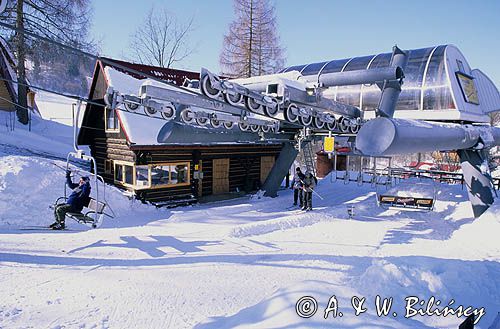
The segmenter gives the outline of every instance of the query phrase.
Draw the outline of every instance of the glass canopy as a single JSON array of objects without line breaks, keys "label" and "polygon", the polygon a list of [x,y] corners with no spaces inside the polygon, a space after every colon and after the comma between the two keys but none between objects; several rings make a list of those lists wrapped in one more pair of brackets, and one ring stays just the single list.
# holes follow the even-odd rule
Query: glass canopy
[{"label": "glass canopy", "polygon": [[[445,53],[446,45],[433,47],[409,50],[408,64],[404,70],[405,76],[404,82],[396,110],[447,110],[456,108],[452,98],[450,82],[446,73],[445,60]],[[356,70],[380,68],[390,66],[391,52],[382,54],[329,61],[289,67],[280,72],[287,72],[296,70],[306,77],[317,79],[320,75],[335,72],[344,72]],[[363,110],[375,110],[380,99],[381,91],[376,85],[358,85],[354,86],[346,86],[334,87],[335,100],[358,107]]]}]

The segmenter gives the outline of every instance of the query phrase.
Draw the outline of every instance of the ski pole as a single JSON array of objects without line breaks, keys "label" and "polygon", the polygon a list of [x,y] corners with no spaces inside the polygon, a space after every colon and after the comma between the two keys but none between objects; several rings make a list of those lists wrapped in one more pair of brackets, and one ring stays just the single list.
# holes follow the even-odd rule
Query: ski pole
[{"label": "ski pole", "polygon": [[322,200],[324,200],[324,198],[318,193],[313,189],[312,192],[316,195]]},{"label": "ski pole", "polygon": [[[324,198],[318,193],[313,189],[312,188],[312,192],[316,195],[322,200],[324,200]],[[303,185],[303,190],[305,191],[304,185],[306,184],[301,180],[300,181]]]}]

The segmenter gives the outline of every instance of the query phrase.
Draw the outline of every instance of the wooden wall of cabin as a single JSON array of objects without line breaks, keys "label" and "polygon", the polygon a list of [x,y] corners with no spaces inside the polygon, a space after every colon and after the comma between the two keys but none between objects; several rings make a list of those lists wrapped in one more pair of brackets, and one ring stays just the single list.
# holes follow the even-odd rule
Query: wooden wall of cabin
[{"label": "wooden wall of cabin", "polygon": [[[141,198],[154,202],[161,202],[178,199],[185,199],[192,195],[196,197],[211,195],[214,191],[213,172],[213,159],[229,159],[228,192],[243,191],[249,192],[257,190],[261,185],[261,157],[277,157],[281,149],[282,145],[239,145],[237,146],[186,146],[158,147],[154,146],[148,147],[135,147],[136,159],[136,164],[153,164],[183,162],[190,162],[190,186],[172,187],[137,191]],[[198,170],[203,171],[203,178],[199,187],[199,181],[194,179],[195,166],[201,164]]]},{"label": "wooden wall of cabin", "polygon": [[9,92],[5,81],[0,81],[0,110],[11,111],[15,110],[15,108],[13,104],[14,101],[13,101]]},{"label": "wooden wall of cabin", "polygon": [[235,192],[236,190],[249,192],[259,189],[261,185],[261,160],[263,156],[272,156],[277,157],[282,147],[281,145],[237,145],[239,146],[213,147],[202,149],[200,157],[202,162],[202,169],[204,176],[202,183],[202,195],[204,196],[213,194],[213,170],[213,159],[220,159],[229,158],[229,192]]},{"label": "wooden wall of cabin", "polygon": [[[105,132],[104,113],[104,107],[96,105],[89,105],[89,111],[94,112],[89,116],[90,120],[87,124],[91,127],[92,137],[92,142],[89,146],[91,151],[91,155],[95,158],[98,172],[104,178],[107,183],[114,183],[114,178],[113,165],[110,171],[106,171],[106,160],[116,160],[134,163],[136,159],[135,153],[130,148],[124,134],[121,130],[116,133]],[[93,100],[98,102],[102,102],[102,100]]]}]

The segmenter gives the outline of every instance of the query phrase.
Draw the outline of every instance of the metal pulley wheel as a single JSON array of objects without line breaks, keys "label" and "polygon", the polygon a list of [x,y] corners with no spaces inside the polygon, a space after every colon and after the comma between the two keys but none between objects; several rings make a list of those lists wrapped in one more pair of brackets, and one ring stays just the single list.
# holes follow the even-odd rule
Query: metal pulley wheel
[{"label": "metal pulley wheel", "polygon": [[236,93],[232,95],[229,93],[225,93],[224,96],[224,100],[225,98],[226,102],[234,106],[235,105],[237,105],[241,103],[243,99],[243,95]]},{"label": "metal pulley wheel", "polygon": [[214,128],[220,128],[222,126],[222,122],[215,118],[211,118],[210,121],[211,126]]},{"label": "metal pulley wheel", "polygon": [[123,104],[126,111],[133,112],[137,110],[139,107],[141,105],[136,103],[125,101]]},{"label": "metal pulley wheel", "polygon": [[146,106],[145,105],[144,110],[145,114],[149,116],[154,116],[158,111],[152,107]]},{"label": "metal pulley wheel", "polygon": [[262,127],[261,125],[261,130],[265,133],[269,133],[271,129],[271,127],[267,125],[263,125]]},{"label": "metal pulley wheel", "polygon": [[251,126],[250,124],[250,130],[255,133],[256,132],[258,132],[260,127],[260,126],[256,124],[252,124]]},{"label": "metal pulley wheel", "polygon": [[161,115],[164,119],[169,120],[174,118],[175,114],[175,107],[171,104],[163,106],[163,110],[161,111]]},{"label": "metal pulley wheel", "polygon": [[250,127],[247,123],[243,122],[239,122],[238,125],[241,131],[247,131],[251,128]]},{"label": "metal pulley wheel", "polygon": [[216,99],[220,97],[221,91],[217,89],[213,88],[210,80],[210,76],[208,74],[204,76],[200,82],[200,88],[203,94],[210,98]]},{"label": "metal pulley wheel", "polygon": [[202,126],[206,126],[208,124],[209,120],[208,118],[204,117],[198,117],[195,119],[198,124],[198,125]]},{"label": "metal pulley wheel", "polygon": [[193,111],[189,109],[185,109],[181,111],[180,116],[181,120],[186,123],[190,124],[194,122],[194,120],[195,120]]},{"label": "metal pulley wheel", "polygon": [[272,102],[273,104],[269,106],[264,106],[263,109],[264,112],[267,116],[274,117],[279,113],[279,105],[276,99],[273,98]]},{"label": "metal pulley wheel", "polygon": [[337,126],[338,126],[336,118],[332,116],[332,120],[334,121],[328,122],[326,124],[327,128],[329,131],[333,131],[337,130]]},{"label": "metal pulley wheel", "polygon": [[298,112],[298,108],[295,104],[291,103],[284,111],[284,116],[285,120],[286,120],[293,123],[297,122],[298,118],[298,114],[294,114],[293,112]]},{"label": "metal pulley wheel", "polygon": [[256,113],[262,113],[263,109],[263,105],[260,104],[256,102],[253,98],[249,97],[245,97],[245,107],[250,111]]},{"label": "metal pulley wheel", "polygon": [[232,129],[234,125],[234,122],[230,121],[225,121],[224,123],[223,121],[224,128],[228,129]]},{"label": "metal pulley wheel", "polygon": [[313,126],[318,129],[322,129],[324,128],[326,123],[320,118],[318,117],[314,117],[313,120]]},{"label": "metal pulley wheel", "polygon": [[350,124],[349,119],[348,119],[344,117],[340,117],[339,120],[339,124],[338,124],[340,131],[345,133],[350,131],[349,130]]},{"label": "metal pulley wheel", "polygon": [[313,117],[311,115],[305,116],[300,116],[299,114],[298,121],[299,123],[304,126],[310,126],[313,121]]}]

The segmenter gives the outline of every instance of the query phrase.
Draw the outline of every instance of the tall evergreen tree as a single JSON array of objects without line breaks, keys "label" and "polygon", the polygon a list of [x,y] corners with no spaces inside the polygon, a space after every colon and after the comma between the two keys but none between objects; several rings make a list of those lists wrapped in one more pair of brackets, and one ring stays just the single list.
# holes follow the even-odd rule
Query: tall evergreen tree
[{"label": "tall evergreen tree", "polygon": [[223,49],[220,55],[220,63],[223,75],[234,78],[241,77],[248,77],[274,73],[283,67],[285,61],[284,56],[284,49],[280,43],[275,12],[275,8],[270,0],[234,0],[234,10],[236,17],[234,21],[230,24],[228,32],[224,37]]}]

